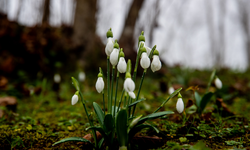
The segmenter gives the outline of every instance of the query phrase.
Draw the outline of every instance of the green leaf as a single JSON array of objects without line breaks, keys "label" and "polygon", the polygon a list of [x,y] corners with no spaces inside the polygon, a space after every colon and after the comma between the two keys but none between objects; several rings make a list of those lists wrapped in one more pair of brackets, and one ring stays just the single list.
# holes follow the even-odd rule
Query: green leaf
[{"label": "green leaf", "polygon": [[150,114],[140,119],[138,123],[137,122],[138,125],[143,123],[148,120],[154,119],[164,116],[168,114],[174,114],[174,112],[172,111],[162,111],[164,112],[159,112]]},{"label": "green leaf", "polygon": [[181,88],[180,88],[176,90],[164,101],[158,109],[153,112],[155,113],[161,108],[165,105],[166,101],[167,102],[176,95],[183,89]]},{"label": "green leaf", "polygon": [[104,138],[102,138],[98,143],[98,149],[101,149],[102,146],[104,141]]},{"label": "green leaf", "polygon": [[112,131],[114,128],[114,122],[113,118],[111,114],[107,114],[105,117],[104,121],[104,125],[103,128],[104,130],[108,135],[111,131],[112,133]]},{"label": "green leaf", "polygon": [[93,102],[93,104],[94,110],[97,116],[98,121],[103,128],[104,121],[104,117],[105,117],[103,112],[100,106],[95,102]]},{"label": "green leaf", "polygon": [[202,99],[200,105],[200,113],[202,113],[202,112],[206,106],[207,104],[211,99],[213,95],[213,93],[211,92],[207,93],[202,97]]},{"label": "green leaf", "polygon": [[127,121],[128,120],[127,113],[126,109],[123,109],[119,111],[117,115],[116,122],[116,129],[118,141],[120,146],[127,146],[128,141],[128,137],[127,128],[128,128]]},{"label": "green leaf", "polygon": [[194,94],[195,98],[197,107],[200,108],[201,98],[202,97],[198,94],[199,93],[195,91],[195,96]]},{"label": "green leaf", "polygon": [[215,68],[211,74],[207,87],[206,92],[208,92],[209,88],[210,88],[211,84],[213,81],[215,77],[216,71],[216,70]]},{"label": "green leaf", "polygon": [[147,99],[143,98],[141,99],[140,99],[132,103],[128,106],[128,108],[133,106],[142,101],[146,100]]},{"label": "green leaf", "polygon": [[71,77],[72,81],[73,84],[77,91],[80,91],[80,87],[78,81],[73,77]]},{"label": "green leaf", "polygon": [[88,140],[84,138],[78,137],[68,137],[70,138],[66,138],[54,143],[52,146],[62,143],[71,141],[80,142],[85,142],[89,143],[94,147],[92,143]]},{"label": "green leaf", "polygon": [[151,125],[147,124],[139,124],[141,125],[137,125],[131,129],[130,128],[129,135],[129,139],[131,140],[134,136],[135,134],[139,132],[143,129],[146,128],[150,128],[154,129],[158,134],[159,132],[159,130],[155,127]]}]

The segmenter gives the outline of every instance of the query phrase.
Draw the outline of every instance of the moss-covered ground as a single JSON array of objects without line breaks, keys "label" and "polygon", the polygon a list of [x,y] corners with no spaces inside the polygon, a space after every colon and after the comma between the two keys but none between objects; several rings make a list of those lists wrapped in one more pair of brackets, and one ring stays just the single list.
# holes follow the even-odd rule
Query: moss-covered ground
[{"label": "moss-covered ground", "polygon": [[[250,71],[243,73],[239,73],[228,70],[220,70],[215,73],[223,83],[223,88],[218,90],[212,85],[209,90],[215,93],[211,100],[200,117],[197,113],[189,114],[186,110],[185,114],[177,114],[175,107],[177,97],[172,98],[161,110],[170,110],[175,111],[175,115],[170,115],[160,119],[154,120],[148,122],[159,128],[161,132],[157,134],[149,130],[142,131],[133,142],[133,149],[142,149],[143,143],[138,137],[146,136],[149,142],[157,141],[152,149],[191,149],[195,150],[202,149],[250,149],[250,75]],[[69,75],[62,75],[62,80],[58,91],[53,90],[53,82],[49,79],[38,79],[33,81],[25,80],[24,87],[28,87],[31,85],[36,88],[41,88],[40,92],[35,93],[30,95],[24,94],[22,90],[17,90],[16,85],[19,81],[9,80],[7,87],[1,89],[0,96],[15,96],[18,101],[17,107],[14,112],[4,107],[0,108],[4,110],[4,115],[0,120],[0,149],[80,149],[84,149],[85,145],[81,143],[69,142],[52,146],[54,142],[67,137],[82,137],[90,132],[85,130],[89,125],[84,110],[80,102],[73,106],[71,104],[71,98],[75,91],[70,79],[71,75],[77,77],[77,73],[73,73]],[[137,106],[136,114],[147,114],[151,113],[160,106],[163,101],[169,96],[167,89],[170,83],[174,86],[184,88],[181,92],[185,105],[195,99],[191,91],[185,91],[188,87],[198,85],[200,95],[204,95],[211,72],[207,70],[203,71],[175,68],[164,68],[159,72],[153,73],[149,71],[145,78],[140,97],[145,97],[146,101],[139,103]],[[102,107],[102,95],[98,94],[95,89],[95,85],[97,74],[86,73],[87,76],[85,81],[81,83],[83,94],[89,111],[93,111],[92,106],[92,102],[98,102]],[[120,96],[124,77],[122,74],[119,81],[120,85],[118,94]],[[139,87],[139,78],[140,74],[138,74],[136,86]],[[224,103],[218,101],[219,97]],[[150,138],[157,137],[157,139]]]}]

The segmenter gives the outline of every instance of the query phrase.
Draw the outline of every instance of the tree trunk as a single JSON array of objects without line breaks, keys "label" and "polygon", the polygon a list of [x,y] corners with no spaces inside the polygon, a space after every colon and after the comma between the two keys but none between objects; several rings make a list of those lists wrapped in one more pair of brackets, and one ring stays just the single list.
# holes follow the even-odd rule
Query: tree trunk
[{"label": "tree trunk", "polygon": [[46,0],[44,1],[43,12],[42,25],[48,25],[49,21],[50,7],[50,0]]},{"label": "tree trunk", "polygon": [[120,47],[123,48],[124,52],[126,56],[126,58],[128,58],[132,60],[135,60],[136,58],[136,51],[134,50],[134,46],[135,44],[133,34],[134,36],[134,29],[136,21],[138,17],[138,15],[144,1],[145,0],[135,0],[133,1],[126,19],[125,22],[125,24],[120,38],[119,43]]}]

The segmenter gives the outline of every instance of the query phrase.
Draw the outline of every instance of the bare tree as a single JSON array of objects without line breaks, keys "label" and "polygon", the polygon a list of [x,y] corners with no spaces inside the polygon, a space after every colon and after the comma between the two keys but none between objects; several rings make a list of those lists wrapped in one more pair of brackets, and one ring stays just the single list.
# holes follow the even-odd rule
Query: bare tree
[{"label": "bare tree", "polygon": [[43,13],[42,23],[43,25],[48,24],[49,20],[50,8],[50,0],[44,0]]},{"label": "bare tree", "polygon": [[237,0],[238,6],[238,8],[240,15],[239,14],[240,18],[241,24],[245,34],[246,39],[245,41],[245,45],[247,53],[248,63],[248,67],[250,67],[250,14],[249,16],[250,10],[249,12],[250,2],[247,0],[239,0],[238,2]]},{"label": "bare tree", "polygon": [[136,53],[134,49],[134,43],[135,45],[133,38],[134,29],[136,21],[138,17],[138,15],[144,1],[145,0],[134,0],[132,3],[131,8],[130,6],[129,12],[126,18],[124,27],[122,32],[121,37],[119,41],[120,47],[123,48],[127,58],[130,58],[131,60],[135,60],[136,54]]}]

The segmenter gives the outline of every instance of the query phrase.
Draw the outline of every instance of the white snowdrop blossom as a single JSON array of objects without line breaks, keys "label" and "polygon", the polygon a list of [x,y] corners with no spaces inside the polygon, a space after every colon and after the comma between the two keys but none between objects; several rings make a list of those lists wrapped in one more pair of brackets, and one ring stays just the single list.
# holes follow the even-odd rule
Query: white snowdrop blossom
[{"label": "white snowdrop blossom", "polygon": [[144,46],[146,49],[148,57],[149,56],[151,52],[151,48],[150,48],[146,46]]},{"label": "white snowdrop blossom", "polygon": [[184,103],[182,99],[183,98],[178,98],[176,105],[176,110],[177,108],[178,113],[182,113],[184,109]]},{"label": "white snowdrop blossom", "polygon": [[221,89],[222,87],[222,82],[221,81],[217,76],[214,82],[216,87],[216,88]]},{"label": "white snowdrop blossom", "polygon": [[169,95],[173,93],[175,90],[172,86],[170,87],[169,87],[168,91]]},{"label": "white snowdrop blossom", "polygon": [[97,91],[99,92],[97,93],[101,93],[103,91],[104,87],[104,82],[102,77],[98,77],[97,81],[95,86]]},{"label": "white snowdrop blossom", "polygon": [[79,71],[78,78],[80,82],[81,82],[85,81],[86,77],[85,73],[82,71],[80,73]]},{"label": "white snowdrop blossom", "polygon": [[55,74],[54,77],[54,82],[56,83],[60,83],[61,82],[61,78],[60,74]]},{"label": "white snowdrop blossom", "polygon": [[134,81],[130,78],[127,78],[124,83],[124,88],[127,93],[128,91],[129,96],[134,99],[136,98],[134,92],[133,92],[135,89],[135,85]]},{"label": "white snowdrop blossom", "polygon": [[158,55],[153,55],[153,59],[151,65],[151,70],[154,72],[160,70],[162,66],[161,62]]},{"label": "white snowdrop blossom", "polygon": [[144,52],[141,54],[141,58],[140,62],[141,66],[143,69],[147,69],[150,65],[150,60],[146,52]]},{"label": "white snowdrop blossom", "polygon": [[114,66],[116,66],[118,62],[119,50],[120,49],[114,48],[111,54],[110,55],[110,63]]},{"label": "white snowdrop blossom", "polygon": [[119,60],[117,67],[117,70],[121,73],[125,73],[126,72],[127,64],[124,58],[125,57],[120,57]]},{"label": "white snowdrop blossom", "polygon": [[105,52],[107,56],[110,56],[111,52],[112,53],[114,45],[113,39],[114,38],[110,37],[107,39],[107,43],[105,48]]},{"label": "white snowdrop blossom", "polygon": [[78,101],[79,97],[78,99],[78,95],[74,94],[72,97],[71,102],[72,105],[75,105]]}]

